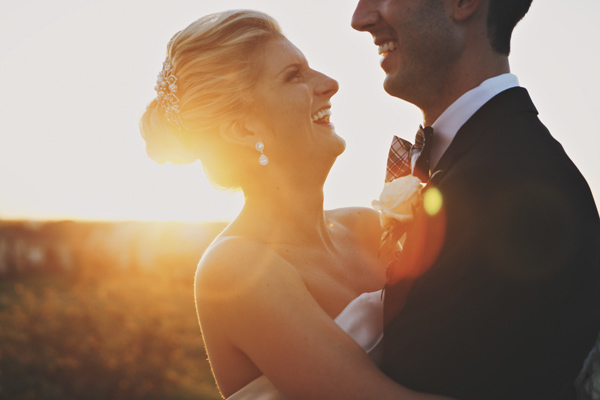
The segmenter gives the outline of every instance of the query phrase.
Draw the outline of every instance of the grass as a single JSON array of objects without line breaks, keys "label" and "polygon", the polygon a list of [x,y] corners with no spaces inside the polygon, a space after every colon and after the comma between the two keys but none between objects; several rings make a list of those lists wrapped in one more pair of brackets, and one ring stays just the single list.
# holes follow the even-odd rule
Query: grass
[{"label": "grass", "polygon": [[187,273],[174,274],[156,269],[152,271],[85,275],[85,279],[57,274],[42,276],[14,278],[0,282],[0,399],[27,400],[32,399],[104,399],[148,399],[153,400],[220,399],[207,361],[195,313],[193,298],[193,265]]}]

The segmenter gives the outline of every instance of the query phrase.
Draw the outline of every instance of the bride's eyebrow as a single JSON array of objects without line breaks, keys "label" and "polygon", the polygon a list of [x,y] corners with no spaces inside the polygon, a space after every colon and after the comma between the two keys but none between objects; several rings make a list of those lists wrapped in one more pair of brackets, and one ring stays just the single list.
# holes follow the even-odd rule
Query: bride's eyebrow
[{"label": "bride's eyebrow", "polygon": [[290,64],[283,68],[279,74],[277,76],[286,75],[287,77],[286,73],[290,73],[294,72],[294,73],[299,70],[301,70],[309,66],[307,62],[299,62],[297,63]]},{"label": "bride's eyebrow", "polygon": [[294,63],[289,65],[288,65],[282,69],[278,75],[278,76],[285,75],[290,72],[295,71],[301,68],[302,64],[298,63]]}]

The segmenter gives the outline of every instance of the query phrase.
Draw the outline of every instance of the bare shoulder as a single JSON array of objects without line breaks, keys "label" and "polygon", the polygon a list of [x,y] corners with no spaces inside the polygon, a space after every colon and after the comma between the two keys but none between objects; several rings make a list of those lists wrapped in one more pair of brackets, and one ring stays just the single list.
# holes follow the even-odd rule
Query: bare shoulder
[{"label": "bare shoulder", "polygon": [[373,209],[364,207],[348,207],[338,209],[330,210],[326,212],[328,218],[344,226],[356,234],[359,240],[369,242],[374,241],[378,242],[382,232],[380,221],[379,212]]},{"label": "bare shoulder", "polygon": [[371,208],[363,207],[346,207],[326,211],[326,215],[330,218],[335,220],[340,223],[349,227],[356,226],[379,228],[379,212]]},{"label": "bare shoulder", "polygon": [[196,272],[195,287],[197,302],[199,304],[206,302],[214,303],[219,302],[231,303],[250,294],[279,279],[288,284],[292,282],[302,282],[301,278],[293,266],[270,248],[266,244],[243,237],[221,237],[210,246],[200,260]]},{"label": "bare shoulder", "polygon": [[286,301],[300,308],[313,301],[301,276],[296,268],[267,245],[258,241],[241,237],[226,237],[216,240],[202,257],[197,269],[195,283],[195,296],[197,311],[202,328],[222,334],[239,347],[246,348],[241,344],[245,341],[248,346],[254,345],[250,339],[260,335],[260,331],[256,331],[255,336],[248,334],[253,325],[264,326],[273,322],[273,316],[279,314],[286,315],[279,308],[283,308]]},{"label": "bare shoulder", "polygon": [[282,324],[287,327],[296,325],[297,330],[307,320],[313,319],[310,315],[317,313],[321,321],[325,318],[330,319],[314,299],[296,268],[267,245],[250,239],[238,237],[228,237],[217,240],[208,250],[202,258],[197,269],[195,286],[196,304],[201,327],[208,343],[212,343],[226,341],[247,355],[257,365],[267,349],[273,346],[278,339],[276,335],[265,342],[266,332],[276,332],[275,327]]}]

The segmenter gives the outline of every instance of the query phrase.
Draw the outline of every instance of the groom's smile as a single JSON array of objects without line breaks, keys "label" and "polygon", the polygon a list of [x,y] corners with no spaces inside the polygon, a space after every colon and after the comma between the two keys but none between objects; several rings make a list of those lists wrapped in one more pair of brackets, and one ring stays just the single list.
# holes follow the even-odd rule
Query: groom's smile
[{"label": "groom's smile", "polygon": [[383,86],[387,93],[417,105],[427,104],[440,90],[440,85],[445,81],[453,63],[459,55],[463,45],[459,29],[450,17],[446,8],[447,2],[435,0],[360,0],[353,15],[352,27],[357,30],[371,33],[381,57],[380,64],[386,75]]},{"label": "groom's smile", "polygon": [[388,55],[389,53],[394,51],[397,47],[397,42],[393,41],[388,41],[378,46],[378,54],[384,57]]},{"label": "groom's smile", "polygon": [[381,56],[380,63],[381,68],[388,74],[394,69],[392,61],[389,60],[389,55],[399,48],[398,41],[394,40],[386,39],[381,40],[374,38],[375,45],[378,47],[378,54]]}]

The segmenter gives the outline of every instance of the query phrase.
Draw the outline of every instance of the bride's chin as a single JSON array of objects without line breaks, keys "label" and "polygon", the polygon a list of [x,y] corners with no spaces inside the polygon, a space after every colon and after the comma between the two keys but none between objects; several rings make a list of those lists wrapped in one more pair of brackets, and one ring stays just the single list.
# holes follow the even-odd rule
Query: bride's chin
[{"label": "bride's chin", "polygon": [[345,151],[346,147],[346,143],[344,139],[338,136],[338,138],[337,136],[338,141],[336,149],[336,156],[338,156],[342,154]]}]

